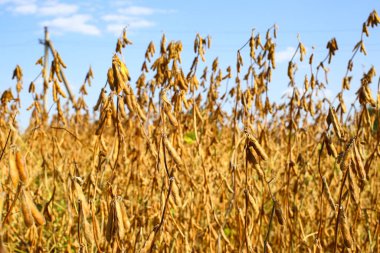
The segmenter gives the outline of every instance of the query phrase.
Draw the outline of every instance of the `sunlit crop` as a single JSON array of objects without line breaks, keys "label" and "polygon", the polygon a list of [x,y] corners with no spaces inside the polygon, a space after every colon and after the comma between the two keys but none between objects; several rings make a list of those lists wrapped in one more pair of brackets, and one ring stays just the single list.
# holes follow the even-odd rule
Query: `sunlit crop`
[{"label": "sunlit crop", "polygon": [[[194,43],[194,58],[189,71],[183,69],[181,55],[183,48],[182,41],[167,41],[164,34],[159,44],[149,43],[139,77],[131,77],[126,61],[125,47],[133,47],[125,29],[119,39],[107,73],[94,73],[104,76],[105,84],[94,107],[87,105],[86,100],[94,74],[90,67],[78,94],[72,92],[64,74],[65,68],[64,55],[59,55],[49,40],[45,41],[46,49],[51,51],[52,58],[41,57],[36,64],[41,66],[42,82],[33,81],[26,89],[21,66],[17,66],[12,74],[16,88],[2,91],[0,111],[0,252],[380,252],[380,177],[380,134],[379,127],[380,91],[374,66],[366,69],[358,84],[351,84],[356,54],[367,54],[365,44],[370,38],[368,33],[380,23],[379,15],[374,10],[364,23],[347,64],[347,72],[342,78],[342,88],[333,101],[322,95],[328,81],[329,65],[334,59],[339,43],[334,37],[327,42],[326,54],[319,63],[300,40],[283,79],[292,91],[283,101],[272,101],[268,95],[272,74],[276,69],[276,26],[271,27],[264,36],[254,31],[237,52],[236,63],[222,70],[217,59],[207,61],[207,51],[212,50],[211,37],[197,34]],[[19,131],[19,111],[22,105],[31,112],[27,130]],[[346,105],[342,95],[352,87],[357,87],[355,103]],[[310,71],[299,84],[297,65],[307,61]],[[21,104],[20,93],[26,92],[34,98],[31,105]]]}]

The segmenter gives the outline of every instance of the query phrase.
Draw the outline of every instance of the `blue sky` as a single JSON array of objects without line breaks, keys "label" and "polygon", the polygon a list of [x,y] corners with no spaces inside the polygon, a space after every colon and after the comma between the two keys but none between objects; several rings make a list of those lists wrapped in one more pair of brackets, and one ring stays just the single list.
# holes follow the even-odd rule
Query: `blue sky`
[{"label": "blue sky", "polygon": [[[232,1],[177,1],[172,0],[158,1],[129,0],[101,1],[97,0],[79,1],[51,0],[0,0],[0,91],[16,86],[15,81],[11,79],[13,70],[18,63],[24,71],[24,88],[22,95],[24,109],[32,102],[27,91],[30,82],[39,74],[40,68],[34,65],[37,59],[43,55],[43,47],[38,43],[38,39],[43,38],[43,26],[49,26],[52,41],[68,67],[65,72],[74,90],[78,91],[91,64],[95,77],[89,92],[88,104],[92,106],[95,102],[99,92],[106,80],[106,72],[111,63],[117,37],[124,26],[128,25],[128,36],[134,43],[124,51],[127,65],[130,70],[133,83],[138,77],[146,48],[151,40],[158,46],[163,32],[167,35],[167,40],[182,40],[184,49],[182,56],[185,74],[194,57],[193,44],[196,33],[212,36],[212,48],[206,52],[207,62],[210,66],[215,57],[219,57],[219,65],[224,70],[230,65],[235,69],[236,63],[236,51],[249,39],[252,27],[265,36],[266,29],[274,24],[278,24],[277,53],[277,65],[270,88],[272,100],[279,100],[286,90],[288,81],[286,74],[287,63],[298,43],[297,33],[305,45],[309,54],[314,46],[315,62],[321,60],[326,54],[326,44],[332,37],[336,37],[339,49],[330,67],[328,91],[332,96],[340,89],[342,78],[355,43],[360,40],[361,27],[371,11],[375,9],[380,13],[380,1],[367,0],[355,1]],[[354,68],[353,91],[358,87],[361,74],[374,65],[380,74],[380,26],[370,30],[370,37],[365,39],[368,56],[364,57],[360,55],[356,58]],[[302,81],[304,76],[301,64],[298,76]],[[247,50],[244,56],[248,59],[249,54]],[[43,85],[37,81],[36,86]],[[28,122],[20,122],[24,126]]]}]

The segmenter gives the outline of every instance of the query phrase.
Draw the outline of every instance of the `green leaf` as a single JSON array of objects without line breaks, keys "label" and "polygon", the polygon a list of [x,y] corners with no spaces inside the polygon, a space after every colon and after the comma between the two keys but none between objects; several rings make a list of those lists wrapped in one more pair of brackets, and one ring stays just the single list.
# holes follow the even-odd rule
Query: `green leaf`
[{"label": "green leaf", "polygon": [[224,227],[224,232],[227,237],[229,237],[230,236],[232,232],[230,228],[226,227],[225,229]]},{"label": "green leaf", "polygon": [[376,118],[374,122],[372,130],[374,134],[375,133],[378,131],[379,125],[379,118]]},{"label": "green leaf", "polygon": [[196,142],[196,139],[195,132],[188,132],[184,135],[184,139],[185,143],[190,144],[192,144]]}]

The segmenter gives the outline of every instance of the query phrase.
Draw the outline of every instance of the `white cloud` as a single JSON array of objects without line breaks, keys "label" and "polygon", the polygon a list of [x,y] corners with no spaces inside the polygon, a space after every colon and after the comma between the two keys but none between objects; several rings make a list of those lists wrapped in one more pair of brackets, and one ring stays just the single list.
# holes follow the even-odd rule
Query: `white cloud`
[{"label": "white cloud", "polygon": [[25,4],[23,5],[30,3],[28,4],[33,3],[37,2],[35,1],[37,0],[0,0],[0,4],[8,4],[21,5]]},{"label": "white cloud", "polygon": [[134,0],[112,0],[114,1],[110,1],[110,6],[113,7],[124,7],[128,5],[131,5]]},{"label": "white cloud", "polygon": [[292,47],[287,47],[286,49],[278,52],[276,52],[276,62],[278,63],[289,62],[294,54],[296,50],[296,48]]},{"label": "white cloud", "polygon": [[119,10],[119,13],[121,13],[125,15],[139,16],[146,15],[151,15],[157,11],[158,10],[156,10],[152,8],[144,7],[135,6],[132,6],[122,9]]},{"label": "white cloud", "polygon": [[132,29],[147,28],[155,26],[155,23],[154,22],[142,19],[137,19],[139,20],[134,20],[130,22],[129,23],[130,28]]},{"label": "white cloud", "polygon": [[7,11],[15,14],[28,15],[33,15],[31,14],[46,16],[64,16],[76,13],[78,12],[79,6],[74,4],[69,4],[61,3],[55,0],[50,1],[20,0],[0,0],[0,4],[7,4]]},{"label": "white cloud", "polygon": [[33,15],[37,18],[40,18],[48,16],[53,16],[53,19],[40,22],[40,25],[52,27],[52,32],[58,33],[73,32],[89,35],[99,35],[101,32],[96,26],[90,23],[93,19],[91,15],[79,13],[79,5],[63,3],[58,0],[41,1],[33,0],[1,0],[0,4],[6,4],[7,11],[15,14],[24,15]]},{"label": "white cloud", "polygon": [[155,26],[155,22],[146,19],[141,16],[149,16],[155,13],[162,13],[160,14],[166,13],[173,12],[173,10],[165,10],[139,6],[130,6],[125,8],[119,8],[117,12],[119,14],[110,14],[104,15],[100,18],[109,23],[107,26],[107,30],[111,32],[115,32],[116,27],[125,27],[127,24],[130,29],[145,28]]},{"label": "white cloud", "polygon": [[107,31],[112,33],[116,35],[120,34],[123,28],[128,27],[129,30],[143,29],[152,27],[156,25],[156,23],[144,17],[151,15],[155,13],[165,13],[166,11],[158,9],[149,8],[147,7],[131,6],[126,8],[120,8],[117,14],[108,14],[101,17],[101,19],[107,22],[106,29]]},{"label": "white cloud", "polygon": [[32,3],[26,3],[24,4],[19,4],[13,7],[10,7],[10,9],[13,13],[26,15],[30,14],[34,14],[36,13],[38,8],[36,4]]},{"label": "white cloud", "polygon": [[125,23],[115,22],[117,23],[111,23],[106,26],[106,30],[111,33],[116,34],[114,35],[119,36],[124,28],[127,27],[129,31],[132,31],[137,29],[146,28],[152,27],[156,25],[154,22],[142,19],[134,19],[136,20],[131,20]]},{"label": "white cloud", "polygon": [[[61,34],[68,32],[72,32],[90,35],[99,35],[101,31],[98,26],[93,23],[96,19],[101,19],[105,24],[105,30],[112,33],[119,35],[123,28],[127,26],[131,30],[143,29],[155,26],[156,24],[153,19],[153,14],[166,14],[176,12],[173,10],[167,10],[133,5],[132,0],[118,0],[107,2],[102,2],[101,7],[95,7],[96,3],[92,1],[66,3],[62,0],[0,0],[0,5],[4,5],[3,10],[12,14],[33,16],[39,25],[45,26],[49,26],[53,32]],[[106,10],[111,7],[112,12],[103,12],[103,9]],[[103,16],[98,16],[101,9],[104,14]],[[113,8],[116,4],[119,8]]]},{"label": "white cloud", "polygon": [[15,14],[27,15],[31,14],[35,14],[38,8],[38,7],[35,2],[35,0],[0,0],[0,4],[6,6],[5,10],[8,12]]},{"label": "white cloud", "polygon": [[127,16],[116,14],[108,14],[103,16],[102,15],[102,20],[107,21],[111,21],[109,22],[116,21],[125,21],[129,19]]},{"label": "white cloud", "polygon": [[[115,14],[109,14],[101,17],[101,19],[107,22],[124,23],[130,24],[133,23],[145,23],[145,25],[151,26],[155,23],[153,22],[151,22],[144,18],[138,17],[130,16]],[[148,25],[148,23],[152,23],[150,24]]]},{"label": "white cloud", "polygon": [[106,26],[106,30],[111,33],[115,34],[116,36],[120,35],[122,31],[125,27],[125,25],[121,24],[110,24]]},{"label": "white cloud", "polygon": [[79,6],[72,4],[68,4],[56,2],[52,2],[40,7],[38,11],[38,14],[46,16],[64,16],[73,14],[78,12]]},{"label": "white cloud", "polygon": [[109,25],[121,26],[125,27],[126,26],[131,29],[135,28],[146,28],[150,27],[155,26],[155,23],[146,19],[137,17],[124,16],[124,15],[111,14],[109,15],[102,16],[102,20],[109,22]]},{"label": "white cloud", "polygon": [[53,31],[60,32],[70,32],[79,33],[87,35],[100,35],[101,31],[94,25],[87,23],[92,20],[92,16],[88,15],[78,14],[70,16],[66,17],[60,17],[42,22],[41,25],[45,26],[49,26]]}]

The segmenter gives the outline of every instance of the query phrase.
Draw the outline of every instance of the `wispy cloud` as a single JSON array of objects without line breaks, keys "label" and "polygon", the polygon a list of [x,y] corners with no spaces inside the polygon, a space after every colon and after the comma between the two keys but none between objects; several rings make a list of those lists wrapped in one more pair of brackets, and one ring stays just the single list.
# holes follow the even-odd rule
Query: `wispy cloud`
[{"label": "wispy cloud", "polygon": [[109,14],[102,16],[101,19],[108,22],[114,22],[123,21],[127,21],[129,18],[127,16],[119,14]]},{"label": "wispy cloud", "polygon": [[[145,29],[156,26],[155,15],[162,14],[173,13],[175,10],[167,10],[133,5],[133,1],[125,0],[121,1],[119,0],[108,2],[103,2],[101,7],[88,8],[88,5],[95,6],[92,1],[65,3],[60,0],[0,0],[0,5],[5,6],[4,10],[15,15],[27,15],[32,16],[38,20],[37,23],[43,26],[49,26],[51,31],[59,34],[72,33],[72,32],[87,35],[98,35],[102,33],[99,19],[105,23],[102,29],[107,32],[119,35],[123,28],[127,26],[131,30]],[[99,15],[100,9],[104,15]],[[118,8],[111,8],[117,4]],[[108,12],[108,8],[113,11]]]},{"label": "wispy cloud", "polygon": [[35,0],[0,0],[0,4],[10,4],[19,5],[31,3],[35,3],[37,1]]},{"label": "wispy cloud", "polygon": [[107,23],[106,28],[107,31],[115,34],[116,35],[120,34],[123,28],[127,26],[129,30],[134,30],[148,28],[156,26],[156,22],[154,22],[152,16],[155,14],[162,14],[173,13],[175,10],[168,10],[158,9],[140,6],[130,6],[118,8],[117,14],[107,14],[102,16],[101,19]]},{"label": "wispy cloud", "polygon": [[60,32],[72,32],[79,33],[87,35],[100,35],[101,33],[100,29],[99,29],[94,25],[89,24],[89,21],[92,20],[92,16],[88,15],[78,14],[66,17],[53,18],[55,19],[45,21],[41,23],[41,25],[46,26],[48,26],[54,30],[56,30]]},{"label": "wispy cloud", "polygon": [[296,48],[292,47],[287,47],[287,48],[281,51],[276,52],[276,61],[277,63],[281,63],[290,61],[296,50]]},{"label": "wispy cloud", "polygon": [[34,14],[36,13],[38,8],[36,4],[32,3],[27,3],[23,4],[19,4],[16,6],[12,8],[13,7],[9,7],[9,11],[10,10],[14,13],[26,15],[29,14]]},{"label": "wispy cloud", "polygon": [[79,9],[79,5],[71,4],[61,3],[57,1],[50,1],[42,2],[20,0],[6,1],[1,2],[0,4],[8,4],[7,11],[14,13],[12,14],[29,15],[34,14],[44,16],[65,16],[77,13]]},{"label": "wispy cloud", "polygon": [[154,22],[147,20],[140,19],[136,20],[129,20],[128,22],[124,23],[118,23],[120,22],[115,23],[111,23],[106,26],[106,30],[111,33],[115,34],[116,36],[120,35],[120,34],[125,27],[128,27],[129,30],[133,30],[145,28],[154,27],[156,24]]},{"label": "wispy cloud", "polygon": [[147,28],[153,27],[157,24],[156,23],[148,19],[137,16],[130,15],[114,14],[109,14],[101,17],[102,20],[107,22],[106,29],[107,31],[116,35],[119,35],[124,28],[128,27],[129,30],[133,30]]},{"label": "wispy cloud", "polygon": [[49,3],[44,6],[41,6],[38,11],[38,14],[46,16],[64,16],[74,14],[78,12],[79,8],[79,6],[74,4],[68,4],[56,2],[47,2]]},{"label": "wispy cloud", "polygon": [[156,23],[148,20],[139,19],[137,20],[131,20],[131,22],[129,24],[132,29],[147,28],[152,27],[156,25]]},{"label": "wispy cloud", "polygon": [[121,24],[109,24],[106,26],[106,30],[111,33],[115,34],[116,36],[120,35],[122,31],[125,27],[125,25]]},{"label": "wispy cloud", "polygon": [[8,12],[15,14],[27,15],[31,14],[35,14],[37,11],[38,7],[35,2],[37,1],[33,0],[29,0],[31,1],[23,0],[0,0],[0,5],[4,5],[5,7],[4,9]]},{"label": "wispy cloud", "polygon": [[159,10],[157,10],[152,8],[137,6],[129,6],[131,7],[124,8],[119,10],[119,12],[124,14],[125,15],[139,16],[146,15],[151,15],[156,12]]}]

